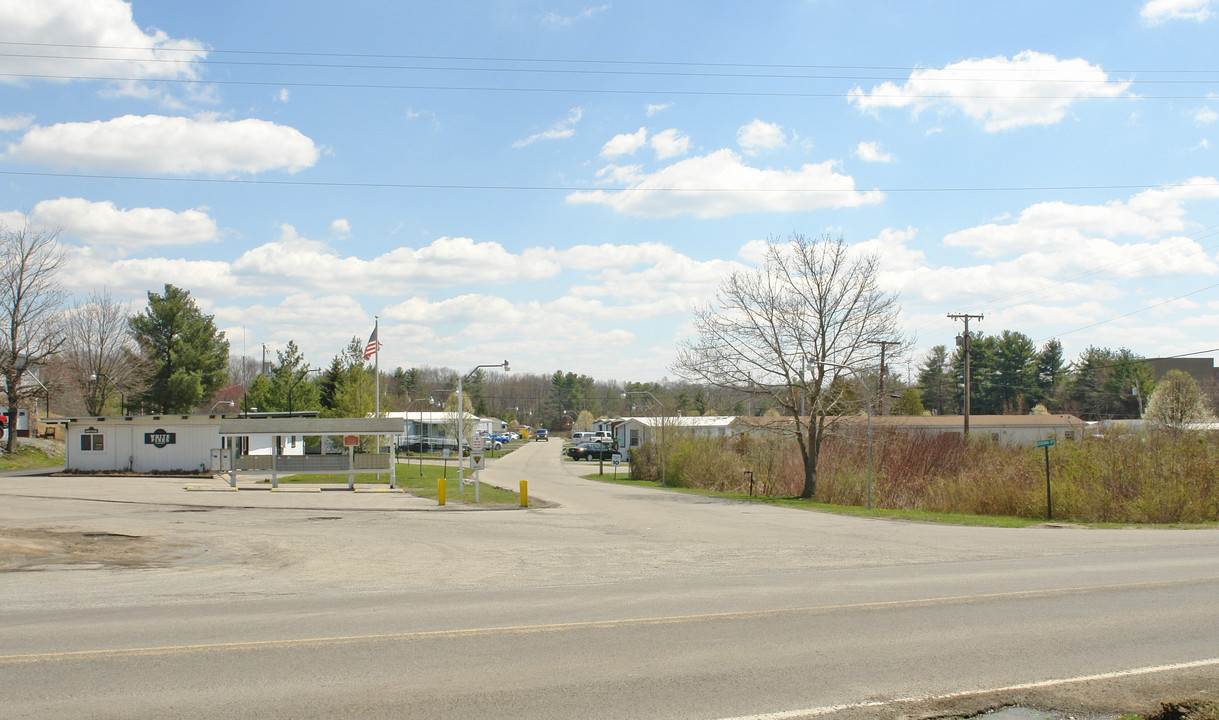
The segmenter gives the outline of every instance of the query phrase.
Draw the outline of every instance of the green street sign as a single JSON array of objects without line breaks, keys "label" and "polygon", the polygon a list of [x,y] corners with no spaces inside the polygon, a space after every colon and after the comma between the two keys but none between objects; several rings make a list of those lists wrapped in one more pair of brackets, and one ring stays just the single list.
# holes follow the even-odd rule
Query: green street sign
[{"label": "green street sign", "polygon": [[1036,446],[1037,448],[1041,448],[1052,447],[1055,445],[1055,439],[1049,438],[1050,439],[1041,440],[1037,441]]}]

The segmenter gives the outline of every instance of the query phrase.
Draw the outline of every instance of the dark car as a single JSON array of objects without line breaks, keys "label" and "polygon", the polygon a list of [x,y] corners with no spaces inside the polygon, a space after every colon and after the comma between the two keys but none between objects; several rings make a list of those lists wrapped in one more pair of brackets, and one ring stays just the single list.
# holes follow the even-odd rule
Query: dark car
[{"label": "dark car", "polygon": [[567,450],[568,456],[575,460],[611,460],[613,455],[619,451],[611,444],[591,442],[593,443],[583,443]]},{"label": "dark car", "polygon": [[535,441],[548,441],[549,437],[548,430],[544,429],[537,429],[534,434]]}]

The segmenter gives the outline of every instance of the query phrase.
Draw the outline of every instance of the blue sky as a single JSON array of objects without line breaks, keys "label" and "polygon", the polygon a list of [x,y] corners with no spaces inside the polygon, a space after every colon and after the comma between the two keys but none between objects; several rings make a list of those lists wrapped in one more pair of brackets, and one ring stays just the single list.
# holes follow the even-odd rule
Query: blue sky
[{"label": "blue sky", "polygon": [[0,222],[56,227],[72,253],[62,281],[75,294],[106,288],[138,310],[166,281],[188,289],[241,353],[298,343],[313,366],[325,365],[353,336],[366,338],[379,314],[383,367],[432,365],[459,368],[509,359],[516,370],[545,373],[559,369],[626,381],[674,378],[670,365],[695,307],[709,303],[724,274],[754,265],[767,238],[831,234],[882,258],[884,287],[899,294],[914,370],[924,351],[961,331],[948,313],[985,314],[971,329],[1024,331],[1039,344],[1057,336],[1072,359],[1088,346],[1127,347],[1148,357],[1219,349],[1219,0],[983,3],[810,0],[753,4],[612,1],[412,2],[14,0],[0,4]]}]

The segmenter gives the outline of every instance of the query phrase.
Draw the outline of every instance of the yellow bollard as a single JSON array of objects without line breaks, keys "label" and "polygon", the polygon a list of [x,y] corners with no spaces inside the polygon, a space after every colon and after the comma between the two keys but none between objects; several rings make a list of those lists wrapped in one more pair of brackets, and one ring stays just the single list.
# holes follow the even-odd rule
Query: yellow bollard
[{"label": "yellow bollard", "polygon": [[520,507],[527,507],[528,503],[528,484],[526,480],[522,480],[520,483]]},{"label": "yellow bollard", "polygon": [[446,484],[445,479],[442,478],[438,480],[438,505],[443,506],[446,504]]}]

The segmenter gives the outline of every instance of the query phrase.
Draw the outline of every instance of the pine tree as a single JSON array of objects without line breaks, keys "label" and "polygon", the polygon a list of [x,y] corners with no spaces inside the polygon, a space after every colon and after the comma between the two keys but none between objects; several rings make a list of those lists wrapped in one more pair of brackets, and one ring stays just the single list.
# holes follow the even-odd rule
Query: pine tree
[{"label": "pine tree", "polygon": [[130,319],[129,328],[149,368],[143,391],[136,396],[136,402],[162,413],[180,413],[192,411],[210,400],[215,393],[224,386],[228,376],[229,343],[216,328],[213,316],[203,314],[187,291],[166,283],[163,294],[148,292],[148,306],[143,313]]}]

